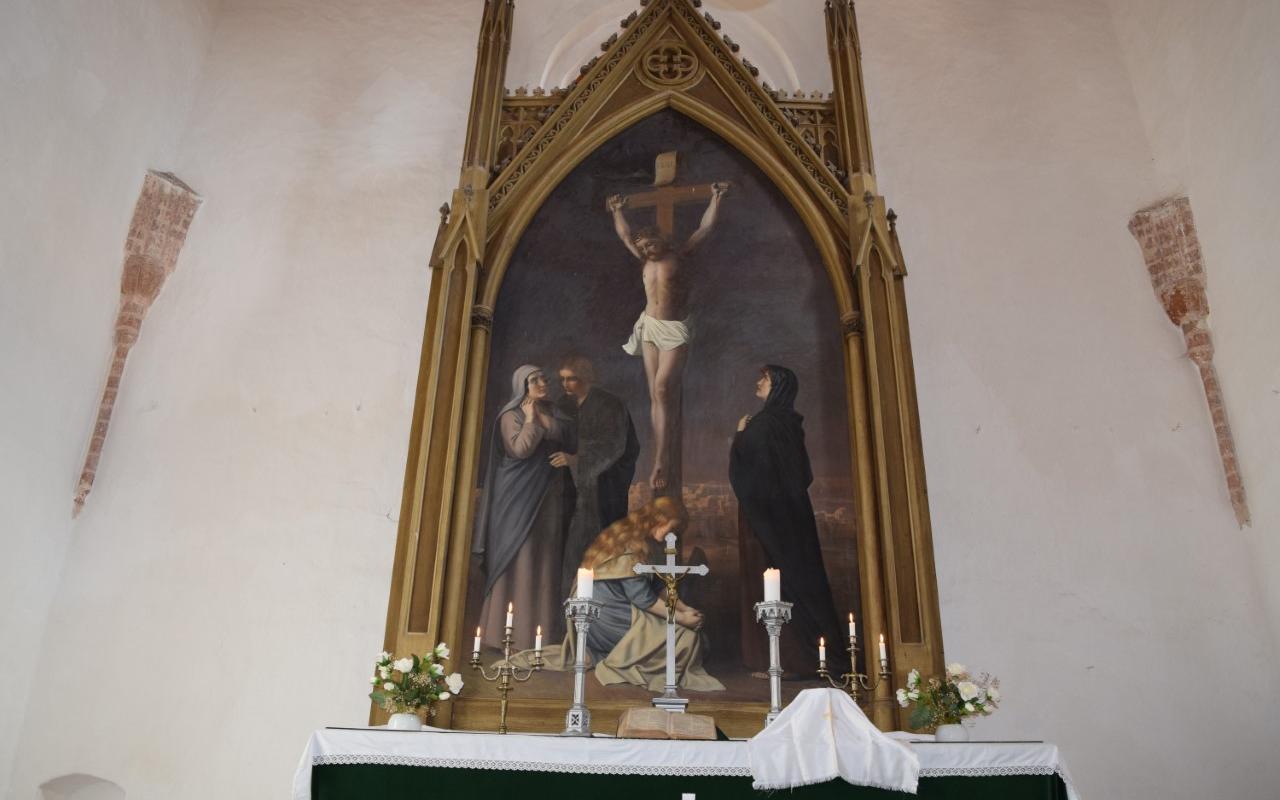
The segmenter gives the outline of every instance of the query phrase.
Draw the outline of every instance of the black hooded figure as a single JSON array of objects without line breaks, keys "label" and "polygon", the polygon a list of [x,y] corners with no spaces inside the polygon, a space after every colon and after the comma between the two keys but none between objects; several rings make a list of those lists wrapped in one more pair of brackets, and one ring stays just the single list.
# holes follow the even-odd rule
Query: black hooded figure
[{"label": "black hooded figure", "polygon": [[782,628],[782,666],[790,675],[811,674],[818,668],[818,637],[826,637],[829,669],[836,675],[849,670],[849,656],[842,645],[846,637],[837,617],[824,564],[809,489],[813,476],[804,438],[803,417],[793,409],[799,386],[795,373],[784,367],[766,364],[757,385],[762,391],[765,379],[771,383],[762,410],[740,423],[730,454],[730,481],[739,503],[739,546],[742,594],[742,653],[744,665],[753,672],[764,672],[768,667],[768,638],[754,618],[752,606],[763,599],[762,572],[769,567],[781,569],[781,598],[794,604],[791,623]]}]

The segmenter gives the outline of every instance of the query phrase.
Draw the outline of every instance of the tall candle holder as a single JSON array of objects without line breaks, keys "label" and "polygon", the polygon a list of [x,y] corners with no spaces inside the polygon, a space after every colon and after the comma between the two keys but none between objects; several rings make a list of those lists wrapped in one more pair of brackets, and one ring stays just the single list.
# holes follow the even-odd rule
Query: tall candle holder
[{"label": "tall candle holder", "polygon": [[564,600],[565,617],[572,622],[575,632],[575,653],[573,702],[566,716],[566,725],[562,735],[567,736],[591,736],[590,713],[585,703],[586,643],[587,634],[592,620],[598,618],[603,604],[590,598],[572,597]]},{"label": "tall candle holder", "polygon": [[535,649],[531,667],[522,670],[511,663],[513,639],[512,634],[512,626],[506,625],[503,641],[503,659],[492,666],[494,671],[492,675],[481,665],[479,650],[473,651],[470,665],[472,669],[478,671],[484,680],[490,682],[497,682],[497,687],[500,694],[500,721],[498,734],[507,734],[508,693],[514,688],[513,682],[527,682],[535,672],[540,671],[543,664],[541,649]]},{"label": "tall candle holder", "polygon": [[781,680],[783,672],[780,663],[780,635],[783,625],[791,620],[793,603],[778,600],[759,602],[754,605],[757,621],[763,623],[769,636],[769,652],[770,664],[768,669],[770,692],[770,710],[766,716],[766,725],[771,724],[781,712]]},{"label": "tall candle holder", "polygon": [[825,660],[820,660],[819,664],[818,675],[827,680],[832,687],[848,692],[856,703],[861,704],[860,699],[865,693],[869,701],[871,695],[882,682],[888,681],[891,677],[887,658],[880,658],[880,672],[875,676],[857,672],[857,655],[859,651],[857,636],[852,635],[848,637],[851,671],[838,676],[838,680],[828,672]]}]

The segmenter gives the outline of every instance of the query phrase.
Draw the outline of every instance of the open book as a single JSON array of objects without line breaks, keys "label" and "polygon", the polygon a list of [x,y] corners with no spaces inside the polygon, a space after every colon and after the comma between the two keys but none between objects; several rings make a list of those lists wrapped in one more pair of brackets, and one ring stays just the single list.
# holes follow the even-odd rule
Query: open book
[{"label": "open book", "polygon": [[665,739],[684,740],[716,740],[715,720],[709,716],[686,713],[674,713],[651,707],[629,708],[621,715],[617,732],[617,738]]}]

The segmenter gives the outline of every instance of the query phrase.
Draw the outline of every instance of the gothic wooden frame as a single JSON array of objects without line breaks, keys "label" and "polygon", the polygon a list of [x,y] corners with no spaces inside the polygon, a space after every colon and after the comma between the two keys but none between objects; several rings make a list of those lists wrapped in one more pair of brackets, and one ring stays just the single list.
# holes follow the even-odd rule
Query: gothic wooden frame
[{"label": "gothic wooden frame", "polygon": [[[894,681],[880,686],[869,712],[882,729],[902,726],[891,694],[912,667],[936,674],[943,663],[939,610],[903,280],[906,275],[893,215],[877,192],[872,163],[855,15],[851,0],[826,3],[827,38],[835,89],[830,97],[786,97],[758,81],[755,69],[697,0],[643,0],[568,89],[507,95],[504,83],[513,19],[513,0],[485,0],[461,178],[450,205],[444,207],[431,262],[435,274],[430,293],[386,624],[385,647],[394,652],[423,651],[442,639],[458,654],[464,652],[463,617],[492,315],[505,270],[525,226],[558,183],[602,142],[657,111],[673,108],[714,132],[753,161],[791,202],[812,236],[834,289],[844,340],[857,512],[863,636],[873,643],[882,632],[890,646]],[[698,702],[730,735],[751,735],[762,725],[764,703]],[[446,705],[435,724],[496,729],[497,702],[464,696]],[[513,698],[510,723],[515,730],[557,730],[565,702]],[[689,69],[644,74],[659,45]],[[592,709],[599,729],[606,729],[623,706],[606,702]]]}]

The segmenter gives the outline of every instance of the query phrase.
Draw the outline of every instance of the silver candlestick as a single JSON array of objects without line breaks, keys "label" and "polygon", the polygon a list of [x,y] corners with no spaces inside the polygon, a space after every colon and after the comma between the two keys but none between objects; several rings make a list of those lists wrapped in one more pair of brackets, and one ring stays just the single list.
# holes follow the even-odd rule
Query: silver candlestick
[{"label": "silver candlestick", "polygon": [[772,723],[781,712],[781,680],[783,672],[780,662],[780,647],[779,638],[783,625],[791,620],[793,603],[783,601],[766,601],[757,603],[754,607],[757,621],[763,623],[769,636],[769,646],[770,664],[768,669],[770,692],[770,710],[766,716],[766,725]]},{"label": "silver candlestick", "polygon": [[603,604],[588,598],[569,598],[564,601],[565,617],[572,622],[575,632],[575,654],[573,703],[566,716],[566,726],[562,734],[566,736],[591,736],[590,713],[585,703],[586,645],[587,634],[592,620],[598,618]]}]

